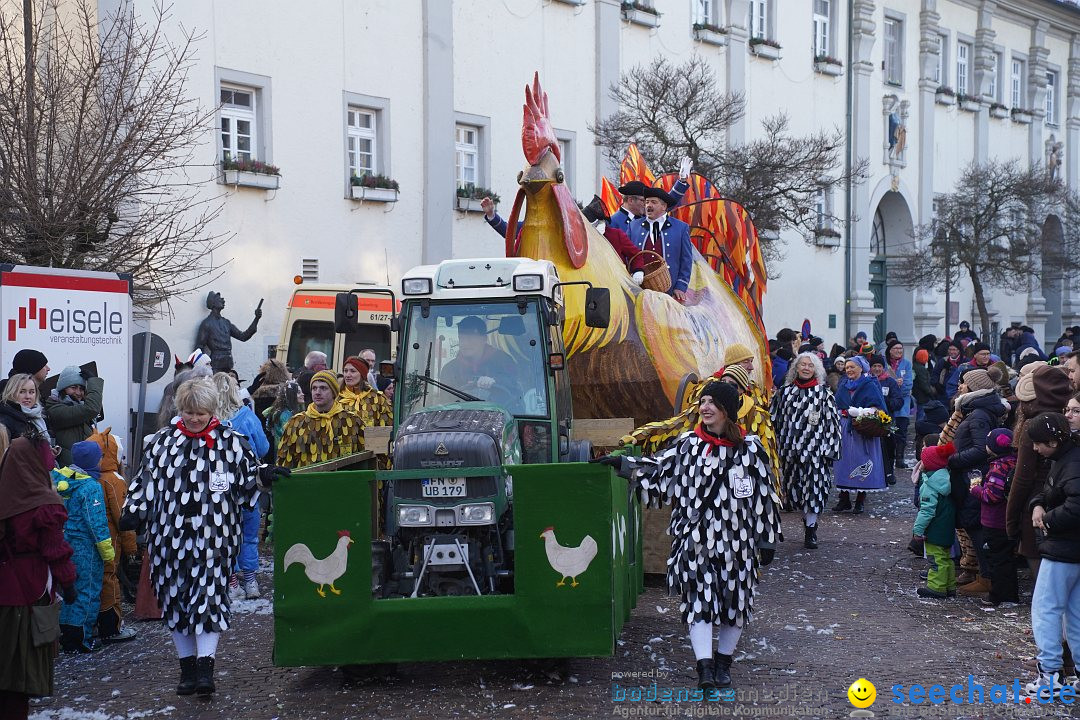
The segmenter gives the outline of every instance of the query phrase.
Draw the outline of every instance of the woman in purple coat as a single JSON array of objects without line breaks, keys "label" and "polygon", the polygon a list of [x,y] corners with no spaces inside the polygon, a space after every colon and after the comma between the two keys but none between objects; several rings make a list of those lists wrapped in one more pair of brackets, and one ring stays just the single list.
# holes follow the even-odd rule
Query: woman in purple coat
[{"label": "woman in purple coat", "polygon": [[[851,510],[854,514],[863,512],[866,492],[878,492],[886,489],[886,484],[880,438],[864,436],[854,429],[849,412],[852,408],[872,408],[885,411],[886,407],[879,382],[870,373],[869,363],[862,357],[856,356],[848,359],[844,367],[845,378],[839,382],[836,395],[836,404],[842,415],[842,433],[841,456],[834,466],[835,484],[840,491],[838,503],[831,510],[838,512]],[[851,506],[850,491],[857,492],[855,506]]]}]

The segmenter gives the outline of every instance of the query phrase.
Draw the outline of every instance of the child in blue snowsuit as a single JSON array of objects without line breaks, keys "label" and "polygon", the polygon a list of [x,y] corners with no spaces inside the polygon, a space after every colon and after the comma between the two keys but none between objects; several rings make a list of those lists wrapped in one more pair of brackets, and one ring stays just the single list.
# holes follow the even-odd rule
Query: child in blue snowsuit
[{"label": "child in blue snowsuit", "polygon": [[83,441],[72,445],[72,462],[70,466],[52,471],[53,480],[66,508],[68,517],[64,530],[65,539],[75,552],[72,559],[77,571],[76,589],[77,597],[76,602],[62,606],[60,617],[62,650],[68,651],[91,652],[94,648],[91,638],[97,619],[101,598],[104,562],[113,560],[115,555],[109,531],[103,490],[99,480],[102,450],[95,442]]}]

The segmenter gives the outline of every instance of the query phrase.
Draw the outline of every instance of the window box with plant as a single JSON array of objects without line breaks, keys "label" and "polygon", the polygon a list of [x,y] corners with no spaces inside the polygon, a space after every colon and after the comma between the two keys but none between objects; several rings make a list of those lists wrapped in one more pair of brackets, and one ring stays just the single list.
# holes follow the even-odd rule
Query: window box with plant
[{"label": "window box with plant", "polygon": [[978,99],[973,96],[961,94],[957,94],[957,99],[960,109],[970,112],[977,112],[980,107],[980,103]]},{"label": "window box with plant", "polygon": [[497,193],[487,188],[468,184],[457,189],[456,207],[459,211],[468,212],[483,212],[481,205],[481,201],[486,197],[490,197],[493,203],[497,205],[500,199]]},{"label": "window box with plant", "polygon": [[382,175],[365,173],[361,176],[353,175],[350,181],[351,198],[355,200],[378,202],[396,202],[398,198],[399,188],[397,181]]},{"label": "window box with plant", "polygon": [[990,115],[995,118],[1000,119],[1005,119],[1009,117],[1009,109],[1003,104],[995,102],[990,107]]},{"label": "window box with plant", "polygon": [[278,167],[258,160],[236,160],[226,157],[221,163],[224,184],[263,189],[278,189],[280,185],[280,171]]},{"label": "window box with plant", "polygon": [[628,22],[650,28],[657,28],[660,22],[660,14],[651,4],[640,0],[624,0],[621,6],[622,16]]},{"label": "window box with plant", "polygon": [[723,46],[727,44],[727,30],[711,23],[700,23],[693,23],[693,33],[696,40],[703,43],[719,46]]},{"label": "window box with plant", "polygon": [[814,70],[821,74],[835,77],[841,75],[843,71],[843,64],[841,60],[827,55],[822,54],[814,57]]},{"label": "window box with plant", "polygon": [[816,246],[823,247],[839,247],[841,235],[840,232],[830,227],[817,227],[814,232],[813,242]]},{"label": "window box with plant", "polygon": [[1031,124],[1033,116],[1031,111],[1023,108],[1013,108],[1011,111],[1011,119],[1015,122],[1026,124]]},{"label": "window box with plant", "polygon": [[946,86],[942,86],[937,89],[935,97],[937,103],[946,106],[952,106],[956,104],[956,92],[950,87]]},{"label": "window box with plant", "polygon": [[771,60],[779,60],[781,47],[779,43],[771,39],[759,37],[754,37],[749,40],[748,45],[750,52],[759,57]]}]

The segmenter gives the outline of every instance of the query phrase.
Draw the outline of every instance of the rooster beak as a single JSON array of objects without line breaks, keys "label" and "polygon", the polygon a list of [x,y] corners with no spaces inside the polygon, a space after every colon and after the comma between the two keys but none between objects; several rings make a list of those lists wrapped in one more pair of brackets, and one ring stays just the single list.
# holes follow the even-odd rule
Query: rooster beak
[{"label": "rooster beak", "polygon": [[530,195],[537,193],[545,187],[554,183],[561,183],[564,179],[563,171],[557,159],[550,149],[546,149],[537,163],[524,169],[518,176],[518,183]]}]

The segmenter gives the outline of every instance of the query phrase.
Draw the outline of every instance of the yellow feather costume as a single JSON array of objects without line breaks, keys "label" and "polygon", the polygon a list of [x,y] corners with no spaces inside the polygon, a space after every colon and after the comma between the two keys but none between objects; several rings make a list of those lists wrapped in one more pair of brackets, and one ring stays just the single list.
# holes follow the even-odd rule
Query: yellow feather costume
[{"label": "yellow feather costume", "polygon": [[336,402],[327,413],[320,413],[312,402],[303,413],[298,413],[290,419],[283,430],[277,453],[278,463],[284,467],[298,468],[338,458],[365,450],[362,423],[359,417]]},{"label": "yellow feather costume", "polygon": [[345,386],[338,397],[338,403],[344,408],[359,417],[363,427],[392,425],[393,419],[391,402],[383,393],[369,388],[358,393]]}]

